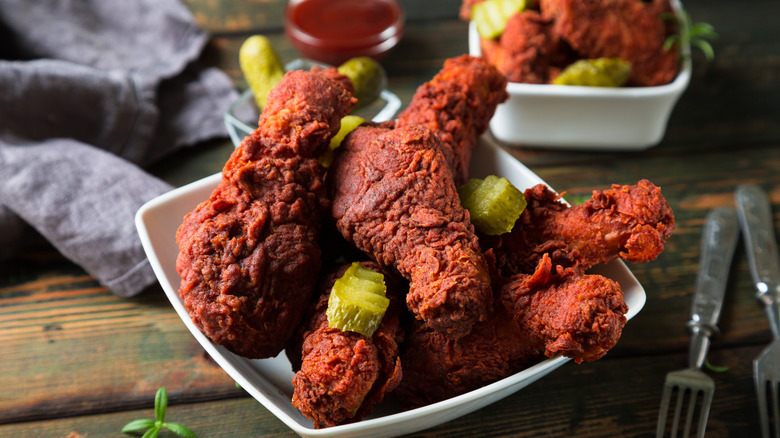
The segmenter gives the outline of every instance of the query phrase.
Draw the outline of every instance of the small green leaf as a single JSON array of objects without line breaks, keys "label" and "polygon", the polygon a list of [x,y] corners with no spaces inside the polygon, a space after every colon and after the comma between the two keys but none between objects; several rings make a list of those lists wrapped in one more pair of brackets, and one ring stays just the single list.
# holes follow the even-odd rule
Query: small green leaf
[{"label": "small green leaf", "polygon": [[[707,40],[717,39],[718,35],[711,24],[707,23],[692,23],[690,16],[685,10],[681,9],[680,12],[687,25],[688,30],[686,34],[675,35],[671,35],[664,41],[664,50],[668,50],[673,46],[679,42],[688,43],[692,46],[700,49],[703,53],[708,61],[714,59],[714,51],[711,45]],[[677,20],[675,14],[662,14],[662,19],[667,20]]]},{"label": "small green leaf", "polygon": [[714,59],[714,51],[711,45],[707,41],[703,40],[691,40],[691,44],[699,48],[704,54],[706,59],[710,60]]},{"label": "small green leaf", "polygon": [[127,424],[122,428],[121,432],[127,434],[129,433],[134,434],[139,434],[155,426],[155,421],[150,419],[137,419]]},{"label": "small green leaf", "polygon": [[168,402],[168,398],[166,389],[164,387],[160,387],[157,392],[155,398],[155,418],[160,422],[164,421]]},{"label": "small green leaf", "polygon": [[157,427],[150,429],[141,437],[144,438],[157,438],[161,430]]},{"label": "small green leaf", "polygon": [[184,425],[177,423],[163,423],[163,427],[180,436],[186,438],[197,438],[197,435]]}]

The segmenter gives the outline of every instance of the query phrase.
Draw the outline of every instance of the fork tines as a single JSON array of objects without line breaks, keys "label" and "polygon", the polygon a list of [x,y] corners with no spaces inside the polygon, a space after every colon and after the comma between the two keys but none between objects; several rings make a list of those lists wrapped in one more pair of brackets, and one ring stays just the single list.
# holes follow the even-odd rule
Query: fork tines
[{"label": "fork tines", "polygon": [[780,400],[779,387],[780,383],[776,377],[774,369],[765,369],[767,365],[772,365],[772,362],[768,363],[761,363],[761,356],[754,361],[754,374],[759,412],[762,428],[762,434],[764,438],[774,437],[780,438]]},{"label": "fork tines", "polygon": [[[693,431],[697,437],[703,438],[714,393],[714,383],[711,378],[696,370],[683,370],[667,374],[659,415],[656,437],[689,437]],[[673,398],[675,399],[674,415],[669,419],[670,406]],[[684,428],[680,427],[682,418],[684,418]],[[699,418],[695,425],[694,418]]]}]

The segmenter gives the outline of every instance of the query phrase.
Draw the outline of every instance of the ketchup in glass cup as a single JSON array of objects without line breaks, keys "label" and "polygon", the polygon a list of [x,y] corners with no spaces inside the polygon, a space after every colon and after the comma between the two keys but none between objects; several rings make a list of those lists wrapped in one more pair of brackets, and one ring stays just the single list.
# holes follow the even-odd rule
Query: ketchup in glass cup
[{"label": "ketchup in glass cup", "polygon": [[396,0],[290,0],[285,9],[284,21],[286,34],[293,45],[305,58],[336,66],[353,57],[364,56],[380,59],[399,42],[404,30],[404,12]]}]

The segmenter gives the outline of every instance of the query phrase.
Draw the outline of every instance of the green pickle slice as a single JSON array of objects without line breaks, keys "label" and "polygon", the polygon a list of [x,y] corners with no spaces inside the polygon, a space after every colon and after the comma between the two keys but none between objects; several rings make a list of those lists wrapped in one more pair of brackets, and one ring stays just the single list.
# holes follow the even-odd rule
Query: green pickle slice
[{"label": "green pickle slice", "polygon": [[329,327],[347,331],[357,332],[367,337],[371,337],[378,327],[389,304],[389,299],[385,296],[386,290],[383,274],[364,267],[360,263],[354,262],[334,284],[328,302],[326,313],[328,319]]},{"label": "green pickle slice", "polygon": [[321,166],[328,168],[332,163],[335,153],[335,149],[339,147],[346,136],[355,129],[365,122],[365,119],[359,116],[351,115],[347,115],[342,118],[340,123],[340,128],[336,135],[331,139],[328,150],[319,157],[318,161]]},{"label": "green pickle slice", "polygon": [[511,184],[506,178],[490,175],[483,179],[472,178],[465,184],[459,188],[458,192],[462,206],[469,211],[472,224],[481,232],[490,235],[498,235],[510,232],[527,204],[526,200],[522,192]]},{"label": "green pickle slice", "polygon": [[369,57],[355,57],[346,61],[337,68],[339,72],[349,77],[354,87],[354,95],[357,100],[354,110],[359,109],[367,106],[373,102],[380,96],[381,92],[387,85],[387,76],[386,72],[379,62]]},{"label": "green pickle slice", "polygon": [[504,31],[508,20],[515,14],[524,10],[526,6],[525,0],[488,0],[473,5],[471,11],[471,18],[476,24],[477,30],[481,37],[491,39],[498,38]]},{"label": "green pickle slice", "polygon": [[571,85],[604,87],[620,87],[626,84],[629,78],[631,70],[630,63],[618,58],[598,58],[596,59],[587,59],[576,61],[567,67],[554,79],[553,83],[557,85]]},{"label": "green pickle slice", "polygon": [[249,87],[253,93],[258,107],[262,110],[265,105],[268,93],[284,76],[285,72],[279,56],[268,39],[261,35],[255,35],[246,39],[239,50],[239,61],[240,67]]}]

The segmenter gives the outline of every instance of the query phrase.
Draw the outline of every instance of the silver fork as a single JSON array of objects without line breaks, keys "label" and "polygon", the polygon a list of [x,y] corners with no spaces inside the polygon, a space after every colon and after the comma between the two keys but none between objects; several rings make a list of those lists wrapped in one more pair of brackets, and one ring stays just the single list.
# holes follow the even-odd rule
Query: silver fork
[{"label": "silver fork", "polygon": [[[771,206],[767,196],[762,189],[754,185],[742,185],[736,189],[736,202],[739,219],[744,234],[751,274],[757,290],[756,298],[765,306],[774,340],[753,360],[754,380],[757,396],[763,436],[768,438],[774,430],[774,437],[780,438],[780,412],[778,392],[780,381],[780,329],[777,325],[780,321],[780,264],[772,217]],[[770,425],[770,411],[772,420]]]},{"label": "silver fork", "polygon": [[[718,333],[717,323],[720,314],[725,293],[727,276],[739,234],[736,214],[733,208],[719,207],[708,214],[702,236],[699,270],[696,281],[690,320],[687,325],[691,333],[689,351],[688,368],[668,373],[665,382],[656,434],[657,438],[667,436],[690,436],[696,411],[699,413],[695,436],[703,437],[705,431],[715,387],[714,381],[701,371],[710,345],[710,336]],[[672,397],[676,392],[674,414],[670,422],[668,416]],[[685,418],[684,427],[680,435],[680,421],[683,414]],[[665,434],[669,425],[669,435]]]}]

